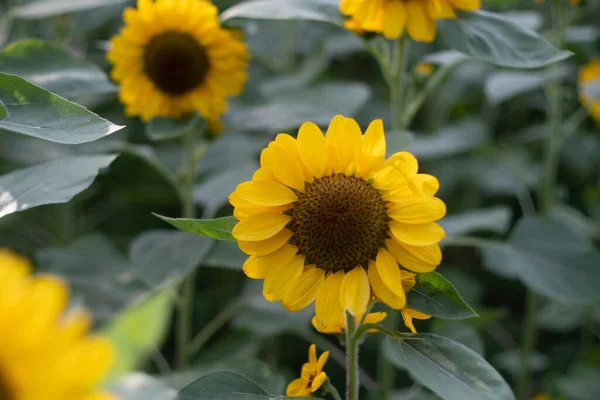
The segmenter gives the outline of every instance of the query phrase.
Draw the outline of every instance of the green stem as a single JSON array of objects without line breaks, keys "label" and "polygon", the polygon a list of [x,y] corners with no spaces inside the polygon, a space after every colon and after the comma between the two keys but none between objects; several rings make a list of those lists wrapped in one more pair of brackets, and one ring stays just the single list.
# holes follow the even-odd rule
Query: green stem
[{"label": "green stem", "polygon": [[340,395],[337,389],[327,380],[326,388],[327,393],[331,394],[334,399],[335,400],[342,400]]},{"label": "green stem", "polygon": [[405,128],[403,118],[403,109],[405,100],[405,94],[407,87],[405,83],[406,66],[407,62],[408,44],[407,36],[403,35],[394,42],[394,46],[392,54],[392,59],[389,72],[391,76],[387,79],[390,91],[390,102],[392,122],[392,130],[396,131],[400,131]]},{"label": "green stem", "polygon": [[536,293],[528,289],[526,296],[526,311],[521,347],[520,372],[518,384],[518,392],[520,400],[525,400],[529,399],[530,381],[530,370],[529,366],[531,353],[535,350],[536,342],[536,316],[538,304],[538,297]]},{"label": "green stem", "polygon": [[202,329],[193,339],[188,347],[188,353],[193,354],[197,353],[219,329],[223,327],[230,319],[234,317],[241,308],[243,304],[239,301],[235,301],[222,310],[218,315],[202,328]]},{"label": "green stem", "polygon": [[[180,369],[186,366],[188,361],[188,346],[190,341],[192,326],[192,315],[195,287],[195,274],[193,273],[182,283],[181,294],[181,300],[178,305],[177,315],[176,336],[176,367]],[[182,218],[196,218],[196,210],[193,198],[193,188],[195,173],[196,162],[194,137],[196,133],[195,126],[183,135],[183,144],[185,155],[185,167],[180,192],[181,194]]]},{"label": "green stem", "polygon": [[[394,376],[395,378],[394,368],[382,352],[380,347],[377,362],[377,378],[379,383],[375,398],[379,400],[387,400],[389,392],[394,388]],[[364,324],[360,326],[357,331],[356,336],[360,337],[369,330],[368,325],[375,325],[377,330],[382,332],[393,331],[395,324],[395,318],[396,314],[393,310],[388,312],[388,316],[383,323],[387,325]]]},{"label": "green stem", "polygon": [[[561,83],[559,75],[559,64],[557,63],[553,66],[554,78],[548,90],[548,119],[550,127],[550,136],[546,144],[544,159],[545,172],[544,177],[539,193],[539,208],[542,213],[548,213],[552,207],[554,187],[556,178],[558,152],[561,144],[563,127],[561,102],[562,103]],[[529,398],[529,391],[531,382],[530,370],[529,366],[531,353],[535,351],[537,335],[537,326],[536,322],[538,303],[538,295],[528,288],[526,293],[525,316],[524,326],[522,334],[520,369],[518,384],[518,392],[520,399],[525,400]],[[563,6],[560,1],[555,0],[552,8],[555,13],[554,24],[554,30],[556,34],[556,47],[561,48],[563,41],[563,37],[566,26],[563,13]]]},{"label": "green stem", "polygon": [[345,314],[346,330],[346,351],[347,373],[347,381],[346,400],[358,400],[359,392],[359,381],[358,358],[359,340],[360,338],[355,335],[356,329],[356,318],[346,310]]}]

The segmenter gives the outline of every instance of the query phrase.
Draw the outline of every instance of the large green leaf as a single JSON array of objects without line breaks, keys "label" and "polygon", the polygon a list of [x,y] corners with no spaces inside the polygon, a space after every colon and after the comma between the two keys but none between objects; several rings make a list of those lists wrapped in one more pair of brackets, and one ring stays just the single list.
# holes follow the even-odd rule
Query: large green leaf
[{"label": "large green leaf", "polygon": [[397,334],[396,337],[387,337],[384,346],[384,354],[393,364],[410,372],[414,379],[431,390],[443,399],[448,400],[463,400],[468,399],[491,400],[514,400],[515,398],[507,384],[502,377],[481,355],[461,344],[440,336],[428,334]]},{"label": "large green leaf", "polygon": [[101,334],[109,339],[115,345],[117,357],[108,375],[108,379],[112,377],[120,376],[141,366],[146,362],[151,352],[157,351],[163,341],[169,325],[173,303],[176,296],[172,288],[166,288],[142,303],[127,309],[102,329]]},{"label": "large green leaf", "polygon": [[[468,347],[484,357],[485,349],[483,340],[478,331],[472,326],[462,322],[456,321],[449,322],[447,321],[435,320],[430,333],[442,336],[462,344]],[[438,321],[442,323],[434,323]]]},{"label": "large green leaf", "polygon": [[236,242],[228,241],[217,241],[207,256],[203,261],[203,265],[211,267],[230,269],[238,271],[242,271],[242,266],[248,257],[249,256],[242,252]]},{"label": "large green leaf", "polygon": [[94,64],[72,56],[69,52],[60,47],[38,39],[28,39],[13,43],[5,48],[0,55],[0,72],[16,75],[57,95],[69,98],[80,95],[88,95],[114,92],[118,89],[108,79],[106,75],[99,67]]},{"label": "large green leaf", "polygon": [[447,46],[475,59],[506,67],[521,68],[539,68],[565,59],[571,56],[571,52],[557,49],[539,34],[501,16],[490,12],[481,11],[470,13],[462,13],[455,19],[441,20],[437,22],[439,34]]},{"label": "large green leaf", "polygon": [[108,387],[108,390],[118,396],[119,400],[174,400],[178,399],[177,391],[165,384],[161,381],[148,375],[141,373],[131,373],[120,378]]},{"label": "large green leaf", "polygon": [[5,119],[9,115],[6,107],[1,101],[0,103],[0,120]]},{"label": "large green leaf", "polygon": [[407,305],[408,307],[438,318],[447,319],[462,319],[476,317],[477,313],[462,299],[450,282],[437,272],[430,272],[432,273],[416,274],[416,284],[413,289],[407,293]]},{"label": "large green leaf", "polygon": [[5,131],[18,133],[54,142],[66,144],[77,144],[89,142],[102,138],[122,128],[104,119],[82,107],[50,92],[34,85],[19,77],[0,72],[0,101],[7,107],[9,114],[8,118],[0,120],[0,132]]},{"label": "large green leaf", "polygon": [[587,232],[549,217],[523,217],[517,224],[507,244],[498,248],[484,248],[485,264],[495,271],[503,271],[504,275],[516,277],[537,292],[556,301],[566,304],[592,304],[600,301],[600,267],[600,253],[595,247]]},{"label": "large green leaf", "polygon": [[324,22],[341,26],[343,26],[343,18],[339,11],[339,0],[249,0],[231,7],[221,14],[221,22],[226,23],[234,19],[243,18],[249,19],[286,20],[300,20]]},{"label": "large green leaf", "polygon": [[41,250],[37,255],[41,270],[62,276],[69,282],[75,293],[83,299],[85,305],[91,312],[97,324],[104,324],[121,313],[124,309],[141,303],[163,288],[172,286],[194,271],[211,247],[213,240],[176,231],[151,231],[142,233],[132,244],[130,250],[130,260],[123,256],[108,239],[99,235],[85,237],[75,242],[69,248],[50,248]]},{"label": "large green leaf", "polygon": [[114,4],[124,3],[128,0],[49,0],[38,0],[16,7],[11,10],[11,14],[18,18],[25,19],[34,19],[60,15],[80,11],[107,6]]},{"label": "large green leaf", "polygon": [[233,216],[214,219],[197,219],[171,218],[155,214],[159,218],[166,222],[183,231],[195,234],[209,237],[214,239],[223,240],[235,241],[235,239],[231,233],[234,227],[237,223],[237,219]]},{"label": "large green leaf", "polygon": [[271,395],[256,383],[243,375],[235,372],[227,371],[213,373],[203,376],[180,391],[179,396],[180,400],[212,400],[216,399],[225,400],[262,400],[307,399],[306,397],[298,398],[294,397],[276,396]]},{"label": "large green leaf", "polygon": [[109,166],[116,157],[115,155],[105,155],[103,156],[87,156],[63,158],[32,167],[9,173],[0,177],[0,218],[6,215],[42,205],[64,203],[69,201],[76,195],[89,187],[101,169]]}]

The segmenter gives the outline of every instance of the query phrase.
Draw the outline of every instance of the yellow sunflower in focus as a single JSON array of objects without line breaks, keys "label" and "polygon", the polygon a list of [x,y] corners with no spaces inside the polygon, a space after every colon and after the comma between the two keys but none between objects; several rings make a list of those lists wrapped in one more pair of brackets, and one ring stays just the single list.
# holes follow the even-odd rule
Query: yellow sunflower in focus
[{"label": "yellow sunflower in focus", "polygon": [[118,36],[111,39],[111,48],[107,56],[114,67],[111,73],[112,78],[120,84],[119,98],[125,105],[125,113],[130,116],[140,116],[144,121],[156,117],[167,117],[178,118],[197,111],[208,123],[214,123],[227,109],[227,96],[240,94],[246,80],[247,48],[237,33],[220,28],[217,7],[205,0],[138,0],[137,9],[129,8],[124,11],[125,25]]},{"label": "yellow sunflower in focus", "polygon": [[81,311],[63,315],[70,295],[63,282],[51,276],[31,276],[31,266],[28,260],[5,249],[0,249],[0,325],[2,329],[0,335],[0,400],[117,400],[111,394],[94,391],[94,388],[106,374],[114,359],[113,346],[105,339],[86,335],[90,325],[90,317]]},{"label": "yellow sunflower in focus", "polygon": [[599,87],[598,91],[600,91],[600,58],[599,60],[594,60],[587,64],[581,67],[579,77],[580,93],[580,100],[587,108],[590,114],[597,123],[600,124],[600,97],[594,97],[590,94],[585,92],[585,85],[594,85],[595,87]]},{"label": "yellow sunflower in focus", "polygon": [[441,252],[438,243],[446,234],[435,221],[443,217],[446,211],[444,203],[434,196],[440,184],[432,175],[419,174],[417,160],[408,152],[399,152],[385,160],[386,148],[382,120],[372,121],[364,135],[355,120],[337,115],[332,121],[325,136],[315,124],[307,122],[302,125],[296,139],[286,134],[279,134],[260,155],[261,167],[254,175],[252,180],[239,185],[229,198],[239,222],[232,231],[242,251],[250,256],[243,266],[246,275],[255,279],[264,279],[263,294],[268,301],[281,301],[286,310],[297,311],[316,301],[316,318],[320,326],[326,327],[340,324],[344,310],[348,310],[355,316],[362,316],[373,297],[397,310],[405,308],[406,298],[403,278],[413,275],[399,266],[418,273],[433,271],[441,261]]},{"label": "yellow sunflower in focus", "polygon": [[436,30],[435,19],[441,19],[456,18],[455,10],[476,11],[481,7],[481,0],[341,0],[340,5],[341,13],[351,18],[347,22],[347,28],[356,32],[364,31],[382,33],[387,39],[395,39],[401,36],[405,29],[415,41],[430,42],[435,38]]},{"label": "yellow sunflower in focus", "polygon": [[324,352],[317,360],[316,351],[316,345],[312,344],[309,348],[309,361],[302,366],[301,373],[301,377],[291,382],[287,387],[286,392],[286,396],[295,396],[308,397],[315,392],[325,383],[327,376],[322,370],[329,356],[329,351]]}]

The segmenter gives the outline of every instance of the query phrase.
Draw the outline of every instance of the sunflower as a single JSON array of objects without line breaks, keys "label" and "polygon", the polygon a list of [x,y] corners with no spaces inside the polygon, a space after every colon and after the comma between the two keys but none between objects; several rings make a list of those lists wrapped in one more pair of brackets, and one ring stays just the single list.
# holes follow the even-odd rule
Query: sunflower
[{"label": "sunflower", "polygon": [[363,315],[374,296],[394,309],[403,309],[407,301],[402,276],[413,274],[399,268],[398,264],[417,273],[433,271],[441,261],[441,252],[438,243],[446,234],[435,221],[443,217],[446,209],[442,201],[433,196],[440,185],[434,176],[418,173],[417,159],[408,152],[398,152],[385,161],[386,148],[382,120],[374,120],[363,135],[356,120],[337,115],[331,122],[325,137],[315,124],[308,122],[301,125],[297,140],[286,134],[279,134],[261,154],[260,164],[251,181],[241,183],[229,197],[238,221],[232,232],[241,250],[250,256],[243,266],[246,275],[255,279],[264,279],[263,294],[268,301],[282,301],[283,306],[290,311],[297,311],[316,301],[316,318],[323,327],[339,324],[344,310],[348,310],[355,316]]},{"label": "sunflower", "polygon": [[347,21],[347,27],[354,31],[362,30],[370,32],[381,33],[388,39],[395,39],[401,36],[405,29],[414,40],[424,42],[431,42],[435,38],[436,30],[435,20],[445,18],[456,18],[455,10],[475,11],[480,8],[481,0],[341,0],[340,5],[341,13],[351,18]]},{"label": "sunflower", "polygon": [[316,345],[312,344],[309,348],[309,361],[302,366],[301,373],[301,377],[291,382],[287,387],[286,392],[286,396],[295,396],[308,397],[315,392],[325,383],[327,376],[322,370],[329,356],[329,351],[323,352],[317,360],[316,351]]},{"label": "sunflower", "polygon": [[114,66],[111,77],[120,84],[119,98],[125,105],[125,113],[130,116],[140,116],[144,121],[155,117],[168,117],[177,118],[196,112],[212,124],[227,110],[226,96],[240,94],[246,80],[247,48],[236,31],[229,31],[221,28],[216,7],[207,0],[138,0],[137,9],[127,8],[124,12],[125,25],[118,36],[111,39],[111,48],[106,57]]},{"label": "sunflower", "polygon": [[599,125],[600,123],[600,97],[595,97],[589,93],[585,93],[584,86],[589,85],[600,86],[600,59],[596,59],[581,67],[579,77],[580,93],[580,100],[588,109],[590,114]]},{"label": "sunflower", "polygon": [[63,315],[69,296],[67,288],[61,280],[51,276],[30,276],[31,266],[28,260],[6,249],[0,249],[0,323],[2,327],[0,351],[0,400],[117,400],[112,395],[92,390],[105,375],[114,359],[113,347],[106,339],[85,335],[90,325],[90,318],[88,314],[78,311]]}]

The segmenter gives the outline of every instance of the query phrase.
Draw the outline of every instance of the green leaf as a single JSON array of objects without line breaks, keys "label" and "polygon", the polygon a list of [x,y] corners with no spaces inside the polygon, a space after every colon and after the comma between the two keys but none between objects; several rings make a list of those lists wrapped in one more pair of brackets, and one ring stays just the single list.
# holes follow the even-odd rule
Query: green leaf
[{"label": "green leaf", "polygon": [[115,159],[116,155],[106,155],[104,156],[87,156],[63,158],[36,166],[15,171],[0,177],[0,218],[12,213],[47,204],[56,204],[68,202],[76,195],[89,187],[101,169],[109,166]]},{"label": "green leaf", "polygon": [[[521,365],[521,355],[519,350],[515,349],[510,349],[495,355],[492,362],[500,369],[502,369],[508,372],[514,377],[518,377],[521,370],[520,363]],[[530,371],[535,372],[539,372],[549,367],[550,362],[549,357],[542,353],[534,352],[530,356],[528,362]]]},{"label": "green leaf", "polygon": [[499,66],[517,68],[539,68],[565,59],[571,56],[571,52],[557,49],[541,36],[535,32],[492,12],[478,11],[471,13],[459,13],[458,18],[437,21],[439,34],[446,45],[475,59],[491,63]]},{"label": "green leaf", "polygon": [[562,304],[590,304],[600,302],[600,293],[597,289],[600,285],[600,253],[595,247],[587,232],[549,217],[524,217],[518,221],[507,245],[498,249],[484,248],[485,265],[496,271],[503,270],[506,276],[518,278],[535,291]]},{"label": "green leaf", "polygon": [[227,23],[234,19],[244,18],[249,19],[278,20],[298,20],[324,22],[343,27],[343,18],[339,11],[339,1],[335,0],[250,0],[234,5],[221,14],[221,23]]},{"label": "green leaf", "polygon": [[554,71],[541,70],[543,71],[499,71],[492,74],[486,79],[484,89],[487,99],[492,105],[496,105],[519,95],[533,91],[542,88],[548,82],[554,79],[568,77],[572,72],[570,67],[561,68],[557,75]]},{"label": "green leaf", "polygon": [[171,218],[155,214],[154,215],[166,222],[183,231],[216,239],[221,240],[235,241],[235,239],[231,233],[238,221],[233,216],[214,219],[195,219]]},{"label": "green leaf", "polygon": [[167,288],[142,303],[125,310],[101,330],[100,334],[106,337],[115,345],[117,358],[106,378],[120,376],[141,366],[146,362],[151,352],[158,350],[167,332],[169,325],[173,303],[176,295],[171,288]]},{"label": "green leaf", "polygon": [[485,348],[483,340],[478,331],[473,327],[464,323],[458,322],[448,322],[440,320],[435,320],[442,323],[434,323],[431,333],[442,336],[462,344],[468,347],[484,357]]},{"label": "green leaf", "polygon": [[462,235],[473,232],[478,231],[494,232],[500,234],[506,234],[509,229],[511,220],[511,211],[509,207],[501,206],[495,206],[485,209],[471,210],[455,214],[447,215],[440,221],[440,225],[445,229],[447,236]]},{"label": "green leaf", "polygon": [[584,307],[573,305],[566,305],[555,302],[550,302],[540,309],[537,314],[537,323],[540,328],[555,332],[568,332],[574,330],[580,326],[585,322],[588,310]]},{"label": "green leaf", "polygon": [[205,266],[230,269],[238,271],[242,271],[242,266],[248,257],[249,256],[242,252],[236,242],[226,241],[217,241],[208,255],[202,262]]},{"label": "green leaf", "polygon": [[476,317],[477,313],[467,304],[463,300],[450,282],[445,279],[442,275],[436,272],[417,274],[415,287],[407,293],[407,306],[421,312],[438,318],[447,319],[462,319]]},{"label": "green leaf", "polygon": [[133,373],[122,377],[108,387],[108,391],[117,395],[120,400],[178,400],[177,391],[165,384],[161,381],[148,375],[141,373]]},{"label": "green leaf", "polygon": [[22,134],[54,142],[66,144],[79,144],[97,140],[123,128],[123,127],[115,125],[82,107],[50,92],[36,86],[17,76],[0,73],[0,101],[4,103],[10,114],[8,118],[0,120],[0,132],[5,131]]},{"label": "green leaf", "polygon": [[5,105],[1,102],[0,103],[0,120],[7,118],[9,115],[8,111]]},{"label": "green leaf", "polygon": [[391,362],[400,368],[407,369],[416,380],[431,390],[443,399],[450,400],[479,399],[484,400],[514,400],[515,398],[507,384],[502,377],[481,355],[461,344],[440,336],[428,334],[398,334],[394,337],[387,337],[384,346],[384,353]]},{"label": "green leaf", "polygon": [[20,6],[14,7],[11,12],[12,15],[21,19],[34,19],[55,16],[80,11],[117,4],[124,3],[128,0],[71,0],[67,1],[63,0],[38,0]]},{"label": "green leaf", "polygon": [[150,140],[156,141],[172,139],[182,136],[183,134],[191,129],[194,129],[200,132],[204,129],[202,119],[196,114],[189,117],[180,119],[166,118],[153,118],[146,126],[146,134]]},{"label": "green leaf", "polygon": [[104,72],[95,64],[73,57],[67,50],[39,39],[27,39],[13,43],[5,48],[0,55],[0,70],[4,73],[16,75],[34,84],[60,96],[69,98],[82,95],[102,94],[116,92],[117,87],[110,82]]}]

